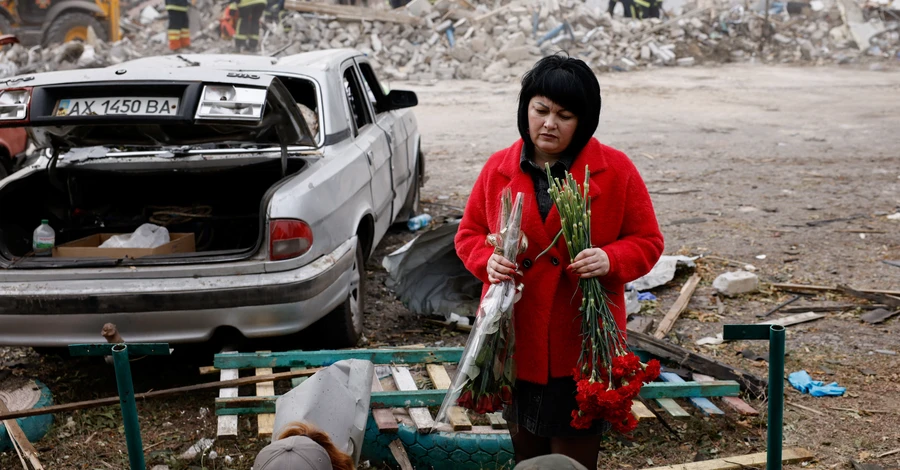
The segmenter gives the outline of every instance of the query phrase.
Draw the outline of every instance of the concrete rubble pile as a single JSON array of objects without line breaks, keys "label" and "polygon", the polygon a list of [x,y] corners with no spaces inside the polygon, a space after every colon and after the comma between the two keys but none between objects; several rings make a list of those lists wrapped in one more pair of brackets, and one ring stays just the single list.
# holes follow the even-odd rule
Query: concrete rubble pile
[{"label": "concrete rubble pile", "polygon": [[[385,76],[396,80],[479,79],[497,83],[517,79],[540,57],[562,51],[585,60],[598,72],[625,71],[657,66],[687,66],[708,63],[747,62],[820,64],[873,63],[873,68],[900,59],[900,18],[890,10],[868,9],[868,15],[855,0],[812,0],[807,3],[770,1],[769,28],[765,28],[765,2],[748,8],[731,0],[689,0],[669,18],[638,21],[607,13],[607,0],[531,0],[472,5],[469,0],[415,0],[400,9],[385,10],[386,6],[355,10],[360,17],[350,18],[339,13],[288,12],[284,23],[266,22],[261,35],[261,54],[279,56],[325,48],[354,47],[368,54]],[[169,53],[166,47],[166,17],[161,0],[148,0],[125,11],[123,22],[126,39],[111,45],[93,37],[85,44],[70,43],[45,50],[14,45],[0,55],[0,75],[72,68],[113,65],[135,57]],[[192,14],[193,46],[182,52],[231,53],[231,43],[219,37],[218,20],[223,4],[212,0],[198,0]],[[367,11],[395,15],[384,21],[365,20]]]}]

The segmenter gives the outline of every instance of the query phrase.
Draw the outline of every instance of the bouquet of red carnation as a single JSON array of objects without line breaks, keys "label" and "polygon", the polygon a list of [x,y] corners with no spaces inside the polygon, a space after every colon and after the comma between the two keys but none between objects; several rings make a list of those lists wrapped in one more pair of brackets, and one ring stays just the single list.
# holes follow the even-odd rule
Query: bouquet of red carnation
[{"label": "bouquet of red carnation", "polygon": [[[580,279],[579,286],[583,296],[580,309],[582,316],[582,351],[573,375],[577,385],[576,400],[579,408],[572,411],[572,427],[579,429],[589,429],[597,419],[608,421],[617,432],[628,433],[638,424],[631,413],[632,401],[638,395],[643,384],[651,382],[659,376],[660,366],[658,360],[651,360],[645,365],[625,347],[624,336],[618,328],[609,307],[609,300],[605,289],[597,278]],[[577,183],[568,172],[564,181],[552,177],[547,165],[551,196],[560,214],[562,229],[557,236],[564,235],[571,260],[584,250],[591,248],[589,182],[590,174],[587,168],[583,190],[579,190]]]},{"label": "bouquet of red carnation", "polygon": [[[519,299],[522,286],[512,281],[504,281],[490,286],[482,300],[477,314],[474,327],[470,334],[458,365],[457,372],[446,395],[436,419],[440,423],[449,423],[449,409],[454,406],[460,406],[482,414],[501,410],[504,404],[511,403],[515,379],[513,305]],[[490,235],[485,243],[494,246],[496,252],[511,260],[515,260],[519,252],[525,250],[528,243],[520,229],[523,203],[523,198],[520,192],[512,202],[511,190],[507,189],[502,195],[500,229],[499,233]]]}]

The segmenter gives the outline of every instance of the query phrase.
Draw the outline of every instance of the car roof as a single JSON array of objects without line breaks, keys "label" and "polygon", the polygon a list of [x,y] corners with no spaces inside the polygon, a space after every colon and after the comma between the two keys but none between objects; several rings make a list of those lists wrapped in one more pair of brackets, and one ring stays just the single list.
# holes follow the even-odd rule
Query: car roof
[{"label": "car roof", "polygon": [[288,72],[284,67],[292,67],[292,72],[301,71],[296,69],[307,69],[311,72],[324,72],[337,67],[347,59],[363,55],[358,50],[348,49],[329,49],[302,53],[284,57],[279,59],[271,57],[234,54],[183,54],[148,57],[125,62],[109,67],[118,69],[130,67],[171,68],[185,68],[197,66],[228,70],[249,70],[279,72]]}]

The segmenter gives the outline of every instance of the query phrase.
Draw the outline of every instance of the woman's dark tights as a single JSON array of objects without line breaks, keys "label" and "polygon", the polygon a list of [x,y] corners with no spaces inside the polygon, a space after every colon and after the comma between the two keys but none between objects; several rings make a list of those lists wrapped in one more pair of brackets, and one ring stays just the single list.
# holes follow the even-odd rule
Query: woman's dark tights
[{"label": "woman's dark tights", "polygon": [[546,438],[535,435],[513,423],[509,423],[516,463],[535,457],[553,453],[566,455],[579,462],[589,470],[597,469],[597,461],[601,445],[601,436],[568,437],[564,438]]}]

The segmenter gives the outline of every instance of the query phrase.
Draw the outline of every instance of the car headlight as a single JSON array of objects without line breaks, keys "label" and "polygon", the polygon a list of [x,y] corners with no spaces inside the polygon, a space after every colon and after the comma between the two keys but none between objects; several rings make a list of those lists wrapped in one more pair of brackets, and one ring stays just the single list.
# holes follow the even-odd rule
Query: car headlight
[{"label": "car headlight", "polygon": [[206,85],[203,90],[196,115],[197,119],[248,120],[261,120],[265,104],[267,92],[265,89],[242,87],[237,87],[229,85]]},{"label": "car headlight", "polygon": [[12,89],[0,91],[0,120],[24,120],[27,116],[31,93],[31,89]]}]

